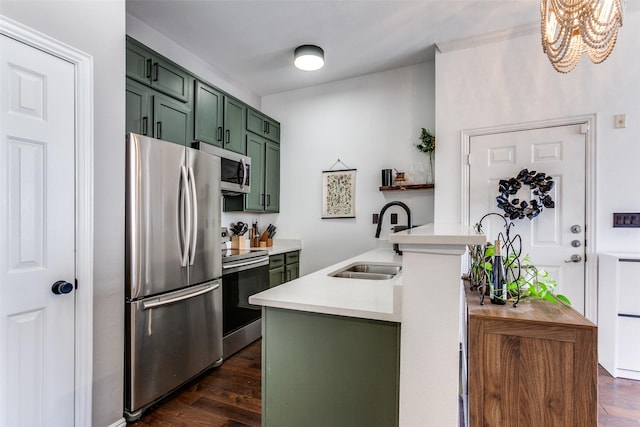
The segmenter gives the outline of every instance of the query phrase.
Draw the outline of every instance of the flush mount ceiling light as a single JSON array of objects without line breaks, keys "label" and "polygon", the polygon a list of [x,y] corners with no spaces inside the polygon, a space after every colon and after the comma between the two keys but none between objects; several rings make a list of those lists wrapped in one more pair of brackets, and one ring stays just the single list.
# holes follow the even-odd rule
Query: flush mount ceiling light
[{"label": "flush mount ceiling light", "polygon": [[322,48],[314,45],[303,45],[296,48],[294,52],[294,65],[299,69],[307,71],[312,71],[320,69],[324,64],[324,52]]},{"label": "flush mount ceiling light", "polygon": [[553,67],[561,73],[567,73],[573,70],[578,63],[582,54],[586,52],[593,63],[600,63],[608,57],[615,45],[619,29],[622,25],[624,0],[541,0],[541,30],[543,51],[547,54]]}]

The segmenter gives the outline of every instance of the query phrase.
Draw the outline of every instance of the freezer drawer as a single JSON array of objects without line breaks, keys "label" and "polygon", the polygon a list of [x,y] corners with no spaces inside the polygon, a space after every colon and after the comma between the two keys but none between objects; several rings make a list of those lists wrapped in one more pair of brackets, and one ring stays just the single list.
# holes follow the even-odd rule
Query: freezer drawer
[{"label": "freezer drawer", "polygon": [[222,362],[222,299],[220,281],[218,280],[162,295],[126,303],[127,355],[125,370],[125,417],[130,421],[137,419],[147,407],[204,370]]}]

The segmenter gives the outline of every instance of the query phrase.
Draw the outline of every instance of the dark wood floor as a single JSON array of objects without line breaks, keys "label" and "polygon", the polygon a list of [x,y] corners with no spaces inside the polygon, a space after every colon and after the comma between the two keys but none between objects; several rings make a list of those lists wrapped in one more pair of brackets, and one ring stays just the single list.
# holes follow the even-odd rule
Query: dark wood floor
[{"label": "dark wood floor", "polygon": [[226,360],[220,367],[211,370],[185,386],[171,397],[162,401],[153,409],[146,412],[138,422],[129,424],[129,426],[146,427],[185,427],[189,426],[224,427],[260,427],[261,423],[261,341],[260,339]]},{"label": "dark wood floor", "polygon": [[[139,427],[188,427],[192,426],[221,427],[261,427],[261,341],[259,340],[227,359],[221,367],[214,369],[188,384],[172,396],[159,403],[156,407],[146,412],[140,421],[128,425]],[[636,381],[612,378],[603,368],[599,366],[598,417],[598,427],[640,427],[640,381]]]}]

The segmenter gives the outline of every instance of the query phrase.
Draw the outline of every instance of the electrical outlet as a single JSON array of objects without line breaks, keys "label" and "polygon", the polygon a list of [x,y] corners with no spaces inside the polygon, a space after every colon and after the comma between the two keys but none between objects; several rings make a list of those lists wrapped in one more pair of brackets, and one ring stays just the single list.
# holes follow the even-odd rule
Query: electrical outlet
[{"label": "electrical outlet", "polygon": [[379,219],[379,215],[378,213],[374,213],[372,216],[372,222],[373,224],[377,224]]},{"label": "electrical outlet", "polygon": [[390,222],[393,226],[394,225],[398,224],[398,214],[396,213],[392,213],[390,218]]},{"label": "electrical outlet", "polygon": [[639,228],[640,228],[640,213],[613,213],[613,227]]}]

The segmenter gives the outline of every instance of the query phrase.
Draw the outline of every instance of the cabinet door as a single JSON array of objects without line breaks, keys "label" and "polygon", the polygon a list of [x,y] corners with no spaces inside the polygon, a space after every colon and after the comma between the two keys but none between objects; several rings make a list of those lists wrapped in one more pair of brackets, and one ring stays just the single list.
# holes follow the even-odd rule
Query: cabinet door
[{"label": "cabinet door", "polygon": [[251,159],[251,192],[245,196],[246,199],[245,210],[264,210],[266,198],[265,193],[264,167],[265,163],[265,149],[266,141],[259,136],[248,133],[246,138],[247,142],[247,154]]},{"label": "cabinet door", "polygon": [[287,264],[286,267],[285,277],[286,281],[296,280],[299,276],[299,264],[295,263],[293,264]]},{"label": "cabinet door", "polygon": [[126,89],[126,120],[125,131],[150,136],[151,131],[149,122],[151,114],[150,108],[151,90],[147,87],[131,79],[127,78]]},{"label": "cabinet door", "polygon": [[223,145],[223,115],[224,97],[221,92],[203,83],[195,81],[194,134],[194,139],[200,141],[220,147]]},{"label": "cabinet door", "polygon": [[267,118],[266,121],[266,130],[265,137],[270,140],[279,144],[280,140],[280,124],[274,120]]},{"label": "cabinet door", "polygon": [[159,57],[154,57],[153,61],[151,77],[151,85],[154,89],[158,90],[183,102],[188,102],[193,79],[189,74],[172,63]]},{"label": "cabinet door", "polygon": [[160,94],[154,94],[154,137],[186,146],[190,143],[190,110],[186,105]]},{"label": "cabinet door", "polygon": [[265,118],[262,114],[255,110],[247,107],[247,121],[246,130],[254,133],[260,136],[264,136],[267,127]]},{"label": "cabinet door", "polygon": [[149,85],[151,80],[152,64],[152,57],[151,52],[134,42],[127,40],[126,47],[126,76],[134,79],[142,83]]},{"label": "cabinet door", "polygon": [[[240,102],[228,97],[224,97],[224,125],[225,129],[224,142],[224,148],[241,154],[246,154],[245,137],[245,128],[246,106]],[[253,172],[251,177],[253,180]]]},{"label": "cabinet door", "polygon": [[265,204],[265,210],[271,212],[279,212],[279,198],[280,176],[280,149],[277,144],[270,142],[266,142],[265,159],[265,189],[266,197]]},{"label": "cabinet door", "polygon": [[285,274],[285,268],[284,266],[273,269],[269,269],[269,287],[271,288],[279,285],[285,282],[284,278]]}]

